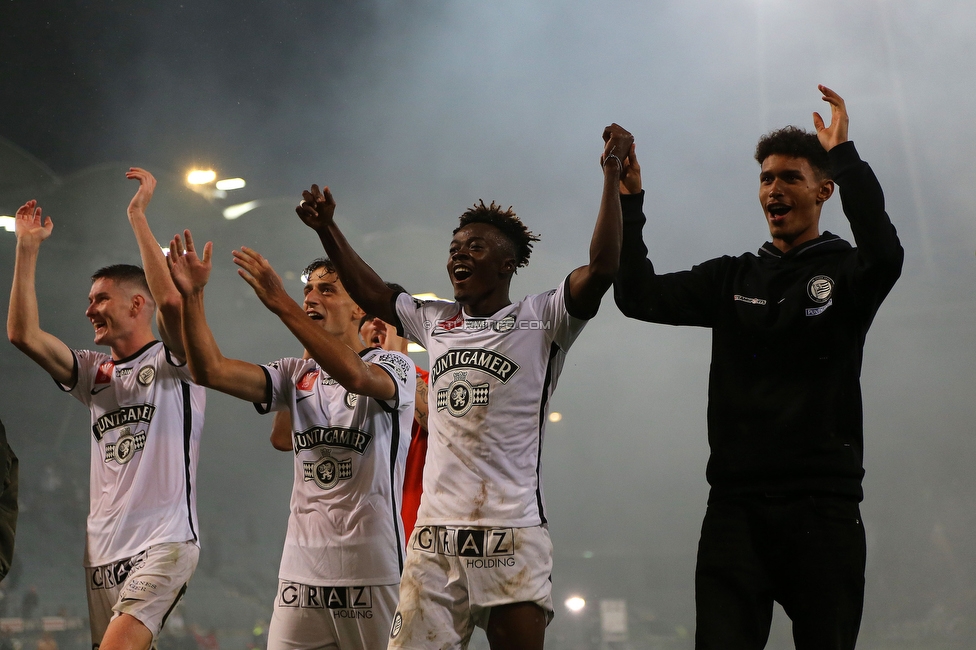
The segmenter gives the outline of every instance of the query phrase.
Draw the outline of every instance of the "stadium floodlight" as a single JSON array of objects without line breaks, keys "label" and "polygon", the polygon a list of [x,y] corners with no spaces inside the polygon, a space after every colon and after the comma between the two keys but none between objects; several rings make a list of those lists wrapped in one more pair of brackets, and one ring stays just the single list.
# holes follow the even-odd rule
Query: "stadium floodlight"
[{"label": "stadium floodlight", "polygon": [[190,171],[187,175],[187,183],[191,185],[203,185],[208,184],[214,181],[216,177],[216,172],[212,170],[202,170],[196,169]]},{"label": "stadium floodlight", "polygon": [[0,216],[0,228],[2,228],[8,232],[15,232],[15,225],[16,221],[14,216]]},{"label": "stadium floodlight", "polygon": [[215,189],[225,191],[229,190],[240,189],[246,186],[246,181],[241,178],[229,178],[217,181],[215,184]]},{"label": "stadium floodlight", "polygon": [[564,604],[572,613],[577,614],[585,608],[586,604],[585,599],[575,594],[567,599]]},{"label": "stadium floodlight", "polygon": [[550,422],[556,423],[561,421],[563,417],[561,413],[555,411],[550,413],[548,418]]},{"label": "stadium floodlight", "polygon": [[248,212],[253,210],[261,205],[260,201],[256,200],[230,206],[224,209],[222,213],[225,219],[232,220],[236,219]]}]

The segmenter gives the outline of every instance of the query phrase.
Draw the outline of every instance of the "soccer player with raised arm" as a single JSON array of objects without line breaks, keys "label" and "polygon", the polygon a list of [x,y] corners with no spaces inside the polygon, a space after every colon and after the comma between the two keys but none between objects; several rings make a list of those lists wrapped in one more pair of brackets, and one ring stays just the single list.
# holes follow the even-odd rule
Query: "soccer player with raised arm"
[{"label": "soccer player with raised arm", "polygon": [[[109,348],[110,353],[73,349],[41,328],[35,286],[36,265],[41,244],[53,232],[53,223],[32,200],[19,209],[16,216],[16,259],[7,325],[8,338],[53,377],[60,387],[91,409],[91,481],[85,557],[92,646],[104,650],[146,650],[152,645],[170,611],[178,603],[197,564],[199,554],[195,481],[206,391],[194,384],[185,363],[181,334],[181,303],[166,266],[165,256],[152,235],[145,213],[157,181],[146,170],[131,168],[126,176],[141,184],[127,209],[145,269],[121,263],[94,272],[86,315],[94,327],[95,343]],[[152,328],[154,312],[162,342],[155,339]]]},{"label": "soccer player with raised arm", "polygon": [[541,452],[550,400],[568,350],[588,320],[594,316],[618,268],[621,231],[618,183],[634,138],[615,124],[604,130],[603,192],[590,246],[589,263],[572,271],[556,289],[512,302],[510,284],[517,269],[527,264],[535,236],[511,210],[481,202],[461,215],[447,254],[447,272],[454,288],[455,301],[424,301],[390,289],[348,244],[333,217],[336,204],[329,191],[313,185],[296,211],[318,234],[351,296],[364,308],[426,348],[430,356],[429,439],[422,500],[416,526],[408,542],[408,554],[390,640],[390,648],[465,648],[475,625],[485,629],[492,649],[541,649],[552,612],[551,585],[552,551],[541,478]]},{"label": "soccer player with raised arm", "polygon": [[400,517],[400,498],[414,404],[414,363],[403,354],[364,346],[357,334],[363,311],[351,300],[328,259],[315,260],[305,269],[304,306],[299,306],[286,292],[279,277],[265,258],[248,247],[234,252],[234,261],[263,304],[278,316],[304,347],[310,358],[286,358],[264,365],[223,357],[206,322],[203,293],[211,268],[211,243],[198,257],[188,230],[182,240],[178,235],[171,243],[170,269],[183,300],[185,341],[190,369],[199,383],[253,403],[259,412],[290,411],[294,475],[289,522],[279,572],[279,585],[268,634],[268,650],[311,650],[319,648],[370,650],[384,646],[396,604],[404,557],[404,534]]}]

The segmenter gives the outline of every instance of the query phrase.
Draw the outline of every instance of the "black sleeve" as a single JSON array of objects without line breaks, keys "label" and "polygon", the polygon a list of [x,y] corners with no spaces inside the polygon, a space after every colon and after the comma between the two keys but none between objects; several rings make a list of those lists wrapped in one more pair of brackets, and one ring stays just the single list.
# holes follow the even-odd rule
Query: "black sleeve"
[{"label": "black sleeve", "polygon": [[851,226],[858,252],[854,288],[861,302],[873,313],[900,275],[904,258],[904,252],[894,228],[885,210],[885,201],[881,186],[869,165],[860,159],[853,142],[849,141],[832,148],[829,153],[834,179],[838,186],[843,210]]},{"label": "black sleeve", "polygon": [[696,266],[688,271],[658,275],[647,256],[648,250],[643,239],[642,232],[646,219],[642,210],[644,192],[639,195],[621,195],[623,215],[623,238],[619,271],[614,283],[614,299],[621,312],[628,317],[651,322],[678,325],[713,326],[717,310],[720,284],[726,258],[712,260]]}]

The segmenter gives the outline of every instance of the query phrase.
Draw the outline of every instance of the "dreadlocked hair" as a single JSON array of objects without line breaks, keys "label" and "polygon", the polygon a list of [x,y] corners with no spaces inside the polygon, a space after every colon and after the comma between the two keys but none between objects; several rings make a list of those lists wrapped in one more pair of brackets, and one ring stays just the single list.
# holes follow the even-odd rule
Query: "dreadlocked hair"
[{"label": "dreadlocked hair", "polygon": [[506,211],[493,201],[487,207],[481,198],[477,203],[463,213],[459,218],[460,225],[451,234],[455,234],[460,230],[471,223],[485,223],[493,226],[499,230],[505,238],[511,242],[515,250],[516,268],[527,266],[532,249],[532,242],[540,241],[540,237],[536,234],[529,231],[520,218],[516,215],[511,206]]}]

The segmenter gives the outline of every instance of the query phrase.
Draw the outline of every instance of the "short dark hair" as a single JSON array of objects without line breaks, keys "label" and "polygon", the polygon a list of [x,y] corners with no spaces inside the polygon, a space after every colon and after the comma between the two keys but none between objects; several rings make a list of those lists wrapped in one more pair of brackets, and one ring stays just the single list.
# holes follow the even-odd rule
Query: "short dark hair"
[{"label": "short dark hair", "polygon": [[312,273],[320,268],[325,268],[327,272],[338,275],[337,269],[332,261],[326,257],[322,257],[320,258],[316,258],[305,267],[302,273],[302,277],[306,280],[310,277]]},{"label": "short dark hair", "polygon": [[[402,285],[391,282],[385,282],[386,286],[394,292],[394,296],[398,295],[401,293],[407,293],[407,290]],[[371,320],[377,316],[374,314],[365,313],[361,319],[359,325],[360,330],[364,324],[369,320]]]},{"label": "short dark hair", "polygon": [[501,206],[492,201],[489,207],[480,198],[479,201],[466,211],[459,217],[460,225],[451,234],[456,234],[459,230],[472,223],[485,223],[493,226],[499,230],[503,236],[511,242],[515,250],[516,267],[521,268],[528,264],[532,248],[532,242],[540,241],[540,237],[528,230],[522,221],[514,212],[511,206],[506,210],[502,210]]},{"label": "short dark hair", "polygon": [[144,271],[141,267],[129,264],[115,264],[99,268],[91,277],[92,283],[100,279],[108,279],[120,284],[125,284],[136,287],[145,292],[148,299],[153,300]]},{"label": "short dark hair", "polygon": [[760,165],[768,156],[776,154],[806,159],[814,170],[824,179],[831,178],[832,172],[829,158],[827,152],[821,144],[816,134],[808,132],[798,127],[790,125],[771,132],[761,137],[756,147],[755,158]]}]

